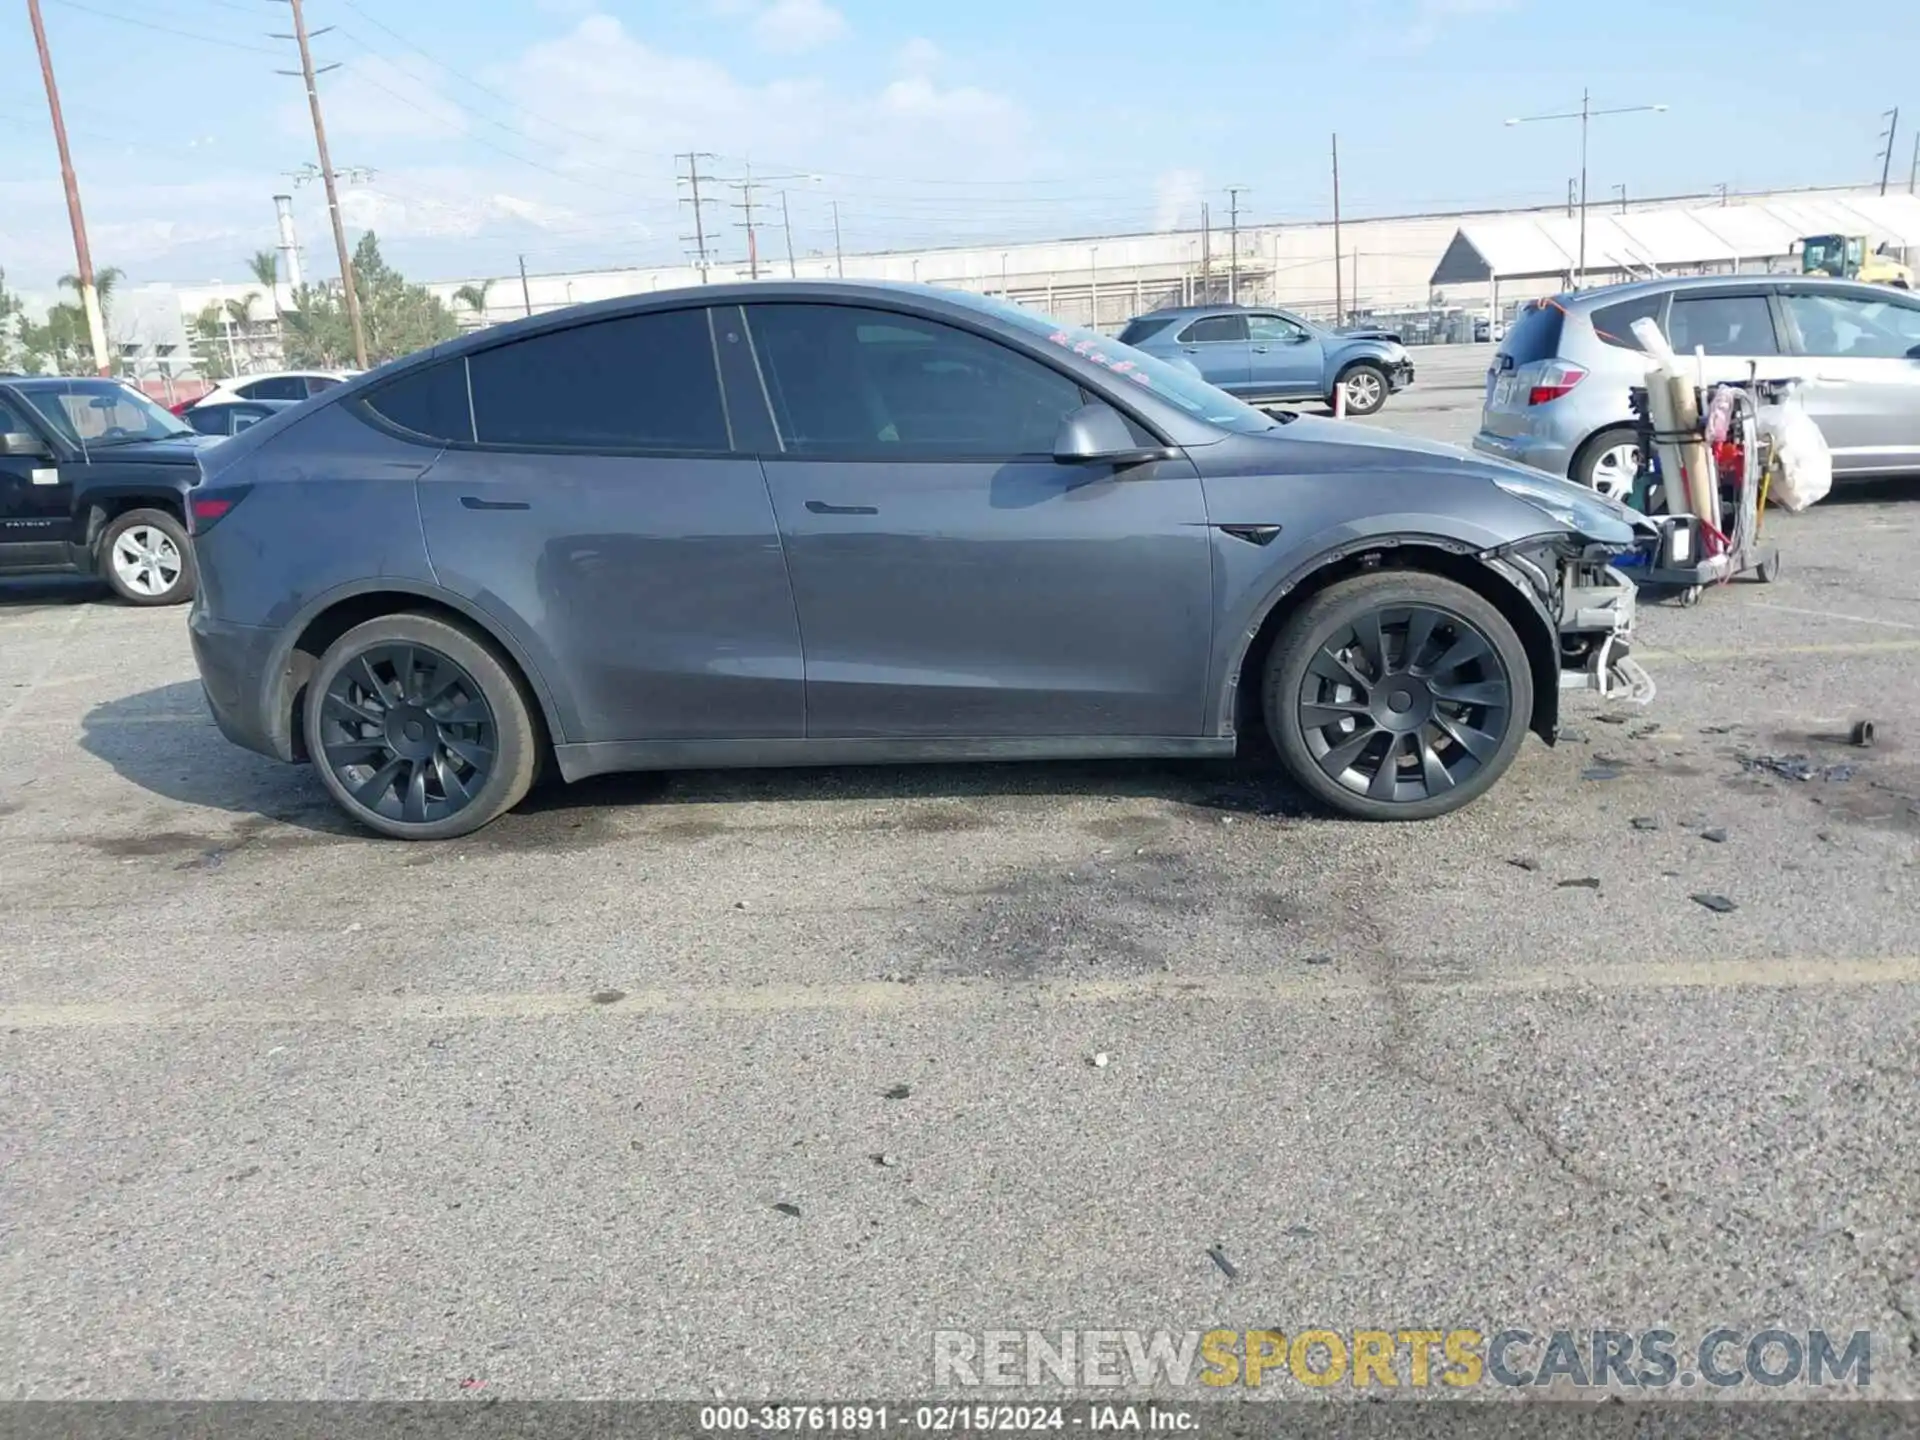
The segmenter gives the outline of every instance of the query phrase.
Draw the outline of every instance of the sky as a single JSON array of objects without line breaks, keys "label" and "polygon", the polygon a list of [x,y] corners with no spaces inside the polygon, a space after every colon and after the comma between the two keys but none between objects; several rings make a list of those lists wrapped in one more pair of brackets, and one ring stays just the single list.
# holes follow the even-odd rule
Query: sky
[{"label": "sky", "polygon": [[[832,254],[835,209],[847,252],[1196,226],[1203,201],[1223,224],[1236,186],[1244,223],[1325,217],[1331,209],[1330,135],[1340,134],[1342,208],[1352,215],[1556,201],[1579,166],[1578,124],[1506,126],[1505,118],[1577,110],[1586,87],[1596,109],[1661,103],[1668,111],[1604,117],[1591,125],[1590,196],[1877,181],[1885,110],[1903,107],[1891,168],[1904,189],[1920,114],[1920,4],[1877,6],[1871,24],[1808,24],[1802,3],[1645,0],[1105,0],[307,0],[322,95],[350,238],[372,227],[389,261],[420,280],[552,271],[684,262],[694,248],[684,152],[698,151],[710,251],[718,262],[744,256],[743,197],[762,207],[761,253],[784,256],[781,192],[798,254]],[[319,183],[311,128],[296,67],[286,0],[42,0],[96,263],[123,269],[128,283],[244,281],[246,256],[275,244],[273,194],[293,193],[308,276],[337,274]],[[13,82],[0,88],[0,264],[13,288],[42,293],[73,266],[72,241],[24,3],[3,0],[0,46]]]}]

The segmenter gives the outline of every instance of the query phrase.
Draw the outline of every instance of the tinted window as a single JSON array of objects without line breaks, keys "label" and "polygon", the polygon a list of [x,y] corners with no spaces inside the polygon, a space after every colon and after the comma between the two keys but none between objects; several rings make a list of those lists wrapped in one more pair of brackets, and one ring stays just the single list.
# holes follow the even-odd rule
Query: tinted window
[{"label": "tinted window", "polygon": [[381,386],[366,397],[365,403],[389,422],[426,438],[442,441],[471,441],[473,434],[464,361],[456,358],[411,371]]},{"label": "tinted window", "polygon": [[313,376],[305,378],[305,386],[307,395],[313,395],[334,387],[341,383],[337,378],[323,376]]},{"label": "tinted window", "polygon": [[1287,343],[1298,343],[1307,339],[1309,333],[1301,324],[1281,316],[1261,314],[1247,316],[1247,324],[1250,338],[1255,341]]},{"label": "tinted window", "polygon": [[1658,321],[1667,296],[1663,292],[1634,298],[1598,308],[1591,312],[1589,319],[1596,336],[1606,345],[1635,350],[1644,349],[1633,333],[1632,324],[1642,318]]},{"label": "tinted window", "polygon": [[1561,338],[1564,313],[1555,301],[1535,301],[1523,308],[1517,315],[1497,353],[1510,359],[1515,367],[1553,358],[1558,354]]},{"label": "tinted window", "polygon": [[1920,358],[1920,305],[1845,295],[1808,293],[1786,295],[1785,305],[1805,354],[1818,357],[1867,358]]},{"label": "tinted window", "polygon": [[730,444],[706,310],[689,309],[644,314],[574,326],[473,353],[468,360],[477,438],[482,443],[562,448],[725,452]]},{"label": "tinted window", "polygon": [[1694,354],[1696,347],[1703,347],[1708,355],[1737,356],[1764,356],[1778,353],[1769,303],[1764,295],[1675,295],[1668,324],[1668,338],[1675,352],[1682,356]]},{"label": "tinted window", "polygon": [[748,306],[749,323],[784,443],[790,453],[936,458],[1050,455],[1061,420],[1086,402],[1075,381],[995,341],[930,320],[849,306],[771,304]]},{"label": "tinted window", "polygon": [[197,406],[186,411],[184,418],[200,433],[211,435],[225,435],[229,433],[229,408],[222,406]]},{"label": "tinted window", "polygon": [[253,424],[257,423],[266,417],[267,412],[248,410],[236,410],[232,417],[232,429],[235,434]]},{"label": "tinted window", "polygon": [[25,420],[20,412],[16,411],[5,397],[0,397],[0,433],[37,433]]},{"label": "tinted window", "polygon": [[1248,337],[1246,317],[1240,315],[1223,315],[1204,318],[1193,323],[1179,337],[1182,343],[1245,341]]},{"label": "tinted window", "polygon": [[1132,320],[1120,334],[1119,341],[1126,344],[1137,345],[1155,335],[1162,333],[1176,323],[1177,317],[1146,317]]},{"label": "tinted window", "polygon": [[292,376],[268,378],[247,383],[237,388],[236,393],[247,399],[298,400],[307,398],[308,392],[306,382],[302,377]]}]

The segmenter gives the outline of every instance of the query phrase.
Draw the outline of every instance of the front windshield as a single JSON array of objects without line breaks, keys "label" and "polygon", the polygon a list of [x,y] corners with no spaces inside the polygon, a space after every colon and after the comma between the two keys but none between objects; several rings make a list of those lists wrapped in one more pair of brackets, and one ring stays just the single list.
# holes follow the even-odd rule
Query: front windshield
[{"label": "front windshield", "polygon": [[1204,381],[1199,375],[1151,356],[1091,329],[1061,324],[1044,315],[993,298],[969,292],[941,290],[941,296],[1004,320],[1031,334],[1039,336],[1138,384],[1190,415],[1214,425],[1240,433],[1263,433],[1283,422],[1240,401]]},{"label": "front windshield", "polygon": [[1817,237],[1808,239],[1805,246],[1803,267],[1807,272],[1820,271],[1835,272],[1837,267],[1843,263],[1844,243],[1839,237]]},{"label": "front windshield", "polygon": [[36,386],[25,392],[28,402],[70,443],[90,449],[198,433],[142,393],[116,381],[101,379],[76,379],[54,386]]}]

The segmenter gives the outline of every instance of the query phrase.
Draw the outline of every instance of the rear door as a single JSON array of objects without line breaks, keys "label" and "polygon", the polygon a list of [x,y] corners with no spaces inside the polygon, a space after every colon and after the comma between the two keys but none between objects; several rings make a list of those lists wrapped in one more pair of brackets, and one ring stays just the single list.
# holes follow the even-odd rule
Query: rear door
[{"label": "rear door", "polygon": [[1780,301],[1787,330],[1804,361],[1808,377],[1800,396],[1832,449],[1836,470],[1855,473],[1904,472],[1920,469],[1920,301],[1890,290],[1883,296],[1809,289],[1784,290]]},{"label": "rear door", "polygon": [[1235,313],[1200,318],[1187,325],[1178,336],[1176,353],[1196,366],[1206,381],[1229,392],[1243,392],[1249,387],[1250,351],[1247,318],[1241,314]]},{"label": "rear door", "polygon": [[1249,391],[1264,397],[1317,397],[1326,393],[1324,345],[1316,334],[1289,317],[1269,313],[1250,313],[1246,318],[1249,335]]},{"label": "rear door", "polygon": [[1203,721],[1212,620],[1211,549],[1200,479],[1185,457],[1125,469],[1055,463],[1051,451],[1059,423],[1088,399],[1079,380],[995,339],[925,317],[850,305],[772,303],[746,306],[756,355],[781,442],[764,463],[789,561],[806,654],[808,737],[1196,737]]},{"label": "rear door", "polygon": [[706,307],[686,307],[577,324],[469,352],[391,389],[417,392],[370,400],[394,423],[453,441],[417,483],[429,558],[440,583],[510,624],[571,697],[578,728],[568,742],[798,739],[803,729],[802,663],[793,600],[764,477],[750,445],[736,447],[724,404]]},{"label": "rear door", "polygon": [[1675,354],[1694,361],[1709,385],[1722,382],[1784,377],[1800,369],[1780,337],[1769,288],[1758,286],[1748,289],[1708,289],[1674,292],[1666,324],[1666,334]]}]

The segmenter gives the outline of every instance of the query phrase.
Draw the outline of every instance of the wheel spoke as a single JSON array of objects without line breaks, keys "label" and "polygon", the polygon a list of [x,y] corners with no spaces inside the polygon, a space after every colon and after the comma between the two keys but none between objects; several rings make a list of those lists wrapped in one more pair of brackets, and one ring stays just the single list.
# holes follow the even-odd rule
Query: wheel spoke
[{"label": "wheel spoke", "polygon": [[449,763],[447,752],[443,749],[436,752],[433,761],[435,774],[448,801],[457,808],[471,799],[471,792],[459,776],[457,765]]},{"label": "wheel spoke", "polygon": [[438,715],[434,717],[441,726],[475,725],[484,724],[490,721],[492,715],[484,702],[477,698],[470,698],[456,709],[444,715]]},{"label": "wheel spoke", "polygon": [[1499,706],[1508,702],[1508,685],[1499,679],[1472,683],[1448,684],[1436,682],[1430,683],[1430,692],[1436,700],[1474,706]]},{"label": "wheel spoke", "polygon": [[1356,621],[1353,628],[1357,643],[1369,663],[1376,681],[1384,679],[1388,673],[1388,659],[1380,612],[1376,610],[1368,613]]},{"label": "wheel spoke", "polygon": [[430,712],[436,703],[461,689],[463,678],[459,672],[449,667],[442,668],[437,657],[429,659],[425,678],[420,688],[419,704]]},{"label": "wheel spoke", "polygon": [[1401,668],[1407,671],[1416,670],[1420,656],[1429,644],[1434,629],[1440,618],[1434,611],[1423,608],[1415,608],[1410,612],[1405,652],[1402,657]]},{"label": "wheel spoke", "polygon": [[375,703],[378,709],[383,712],[392,706],[394,698],[386,686],[380,679],[369,658],[363,654],[356,660],[353,670],[355,678],[365,692]]},{"label": "wheel spoke", "polygon": [[1412,737],[1396,734],[1390,737],[1386,750],[1373,777],[1368,786],[1368,797],[1377,800],[1390,800],[1394,798],[1398,781],[1398,762],[1403,742]]},{"label": "wheel spoke", "polygon": [[478,771],[483,771],[491,764],[492,750],[486,745],[474,740],[448,734],[443,731],[439,738],[442,745],[457,758]]},{"label": "wheel spoke", "polygon": [[410,761],[404,789],[403,819],[413,823],[420,823],[426,821],[426,787],[427,767],[423,761]]},{"label": "wheel spoke", "polygon": [[1478,760],[1486,760],[1498,749],[1499,738],[1443,713],[1435,712],[1434,722]]},{"label": "wheel spoke", "polygon": [[1430,796],[1454,788],[1455,782],[1451,773],[1440,759],[1423,731],[1416,737],[1426,790]]},{"label": "wheel spoke", "polygon": [[333,711],[332,718],[350,724],[368,724],[379,725],[384,723],[384,714],[380,711],[355,701],[348,696],[337,691],[331,691],[324,696],[323,711]]},{"label": "wheel spoke", "polygon": [[402,775],[408,764],[403,757],[395,756],[390,759],[354,790],[354,799],[370,809],[378,809],[380,803],[394,787],[395,783]]},{"label": "wheel spoke", "polygon": [[1330,644],[1321,648],[1309,663],[1308,672],[1338,684],[1350,685],[1363,694],[1370,692],[1373,683],[1364,677],[1336,652]]},{"label": "wheel spoke", "polygon": [[1470,661],[1492,653],[1488,644],[1474,629],[1461,627],[1455,641],[1427,672],[1431,676],[1443,676],[1457,669]]},{"label": "wheel spoke", "polygon": [[328,760],[336,766],[371,763],[392,753],[383,738],[376,737],[371,739],[353,738],[327,743],[324,748]]},{"label": "wheel spoke", "polygon": [[1318,729],[1368,715],[1368,708],[1363,702],[1331,702],[1305,703],[1300,708],[1301,723],[1304,729]]},{"label": "wheel spoke", "polygon": [[1362,753],[1382,732],[1376,727],[1370,725],[1342,743],[1330,749],[1319,761],[1323,769],[1336,776],[1352,766]]}]

